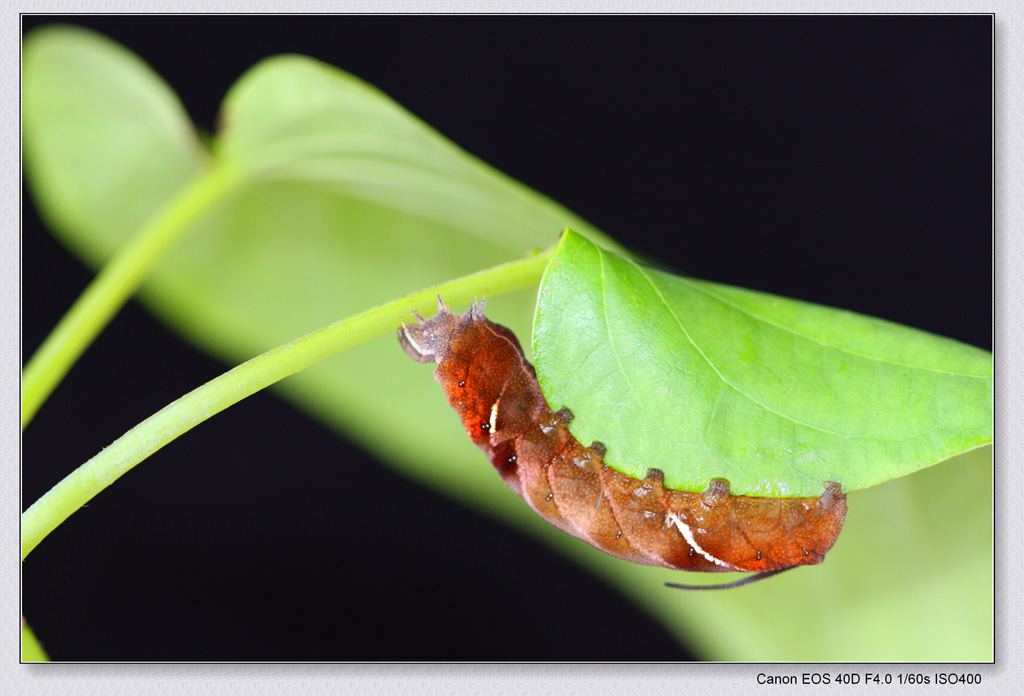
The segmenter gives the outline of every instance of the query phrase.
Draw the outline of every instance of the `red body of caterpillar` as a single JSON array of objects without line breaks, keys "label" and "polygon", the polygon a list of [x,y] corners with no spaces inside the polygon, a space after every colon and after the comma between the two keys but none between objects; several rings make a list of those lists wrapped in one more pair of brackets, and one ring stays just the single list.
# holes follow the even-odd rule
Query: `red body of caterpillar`
[{"label": "red body of caterpillar", "polygon": [[456,317],[440,300],[436,317],[400,328],[397,336],[408,355],[421,362],[437,362],[435,375],[473,442],[484,451],[505,482],[548,522],[614,556],[638,563],[692,571],[769,571],[820,563],[840,533],[846,513],[846,500],[838,483],[826,482],[820,498],[765,498],[730,495],[727,482],[715,478],[702,493],[664,489],[662,472],[652,468],[641,481],[604,465],[605,446],[598,442],[583,447],[566,428],[573,415],[566,408],[553,413],[542,395],[533,366],[528,363],[513,332],[484,318],[483,303],[474,303],[470,311]]}]

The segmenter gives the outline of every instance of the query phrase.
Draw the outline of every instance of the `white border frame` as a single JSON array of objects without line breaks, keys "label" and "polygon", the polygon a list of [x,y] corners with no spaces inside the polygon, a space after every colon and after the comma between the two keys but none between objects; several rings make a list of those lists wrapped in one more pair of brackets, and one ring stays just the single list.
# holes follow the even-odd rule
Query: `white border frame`
[{"label": "white border frame", "polygon": [[[700,688],[701,696],[728,695],[738,687],[758,689],[756,674],[785,675],[827,671],[899,673],[978,672],[984,676],[981,687],[967,687],[971,693],[1005,693],[1023,675],[1020,617],[1024,612],[1024,602],[1011,589],[1023,575],[1021,545],[1009,543],[1024,518],[1024,506],[1016,505],[1009,492],[1024,490],[1024,477],[1013,453],[1024,451],[1022,431],[1014,428],[1014,406],[1024,401],[1020,367],[1010,362],[1022,339],[1024,288],[1019,269],[1024,267],[1024,234],[1010,235],[1010,230],[1024,230],[1024,122],[1024,98],[1019,88],[1011,94],[1008,86],[1022,83],[1024,60],[1024,4],[1007,0],[894,3],[864,0],[842,3],[790,0],[781,2],[644,0],[629,3],[594,0],[501,1],[417,0],[318,2],[308,0],[204,3],[175,0],[140,4],[97,0],[83,4],[61,0],[54,2],[26,2],[14,10],[25,13],[120,12],[226,13],[279,12],[449,12],[568,13],[572,12],[689,13],[995,13],[995,346],[998,375],[996,426],[999,437],[996,500],[996,665],[850,666],[831,668],[827,665],[658,664],[519,665],[383,664],[295,665],[285,664],[103,664],[19,665],[20,637],[19,621],[18,524],[8,513],[2,537],[3,568],[0,682],[5,693],[121,696],[208,693],[258,696],[293,692],[311,696],[329,693],[413,694],[419,696],[487,693],[491,696],[526,692],[569,692],[593,695],[645,692],[680,694]],[[20,180],[6,175],[0,182],[0,205],[7,223],[0,237],[0,315],[2,416],[0,431],[5,509],[14,509],[19,496],[20,430],[18,426],[20,383]],[[6,26],[0,38],[4,69],[0,75],[4,136],[0,141],[6,172],[20,171],[20,29]],[[894,681],[889,688],[866,684],[841,687],[847,695],[902,689]],[[953,693],[933,680],[930,687],[913,687],[914,694]],[[771,694],[791,693],[808,687],[770,686]],[[20,23],[20,16],[9,10],[3,19]]]}]

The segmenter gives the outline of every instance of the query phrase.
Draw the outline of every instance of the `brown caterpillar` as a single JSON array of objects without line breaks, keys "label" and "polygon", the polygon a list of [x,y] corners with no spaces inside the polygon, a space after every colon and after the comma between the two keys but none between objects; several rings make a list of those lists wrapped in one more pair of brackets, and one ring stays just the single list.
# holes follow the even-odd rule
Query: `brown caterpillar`
[{"label": "brown caterpillar", "polygon": [[417,325],[403,325],[397,336],[407,355],[420,362],[437,362],[434,374],[473,442],[485,452],[503,480],[548,522],[614,556],[638,563],[691,571],[747,571],[772,574],[796,566],[820,563],[842,529],[847,507],[840,484],[826,481],[823,494],[816,498],[767,498],[730,495],[726,480],[713,479],[702,493],[664,489],[662,471],[652,468],[642,480],[619,472],[604,464],[605,446],[598,442],[583,447],[566,428],[573,416],[566,407],[553,412],[542,395],[533,366],[527,361],[513,332],[484,318],[482,300],[461,316],[453,315],[438,296],[438,314],[428,321],[415,313]]}]

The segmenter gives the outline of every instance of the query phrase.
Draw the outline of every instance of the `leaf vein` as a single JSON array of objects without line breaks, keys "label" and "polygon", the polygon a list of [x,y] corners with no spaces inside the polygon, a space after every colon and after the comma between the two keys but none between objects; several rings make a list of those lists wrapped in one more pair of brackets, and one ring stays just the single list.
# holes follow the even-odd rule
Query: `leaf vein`
[{"label": "leaf vein", "polygon": [[[766,411],[792,423],[834,436],[852,439],[860,439],[891,442],[902,442],[922,436],[939,426],[934,426],[925,431],[900,438],[880,438],[839,432],[798,420],[791,416],[774,409],[732,383],[718,368],[693,339],[674,310],[663,295],[655,283],[641,266],[631,259],[626,260],[634,265],[657,295],[661,303],[671,315],[687,340],[721,380],[725,384],[742,396],[761,407]],[[603,277],[603,258],[602,260],[602,279]]]},{"label": "leaf vein", "polygon": [[[827,342],[804,333],[755,313],[748,309],[686,277],[676,276],[679,280],[701,293],[713,298],[717,301],[724,303],[756,320],[820,345],[852,356],[908,368],[934,372],[942,374],[977,379],[989,379],[989,375],[977,375],[907,363],[887,358],[879,357],[863,353]],[[951,345],[947,350],[947,355],[952,349]]]}]

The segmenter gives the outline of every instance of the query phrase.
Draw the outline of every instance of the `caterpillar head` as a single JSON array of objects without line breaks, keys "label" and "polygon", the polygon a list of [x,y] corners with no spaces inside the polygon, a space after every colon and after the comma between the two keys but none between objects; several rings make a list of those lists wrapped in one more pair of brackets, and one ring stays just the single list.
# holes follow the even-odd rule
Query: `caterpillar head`
[{"label": "caterpillar head", "polygon": [[[437,295],[437,314],[426,320],[416,310],[412,311],[417,320],[415,324],[403,323],[398,331],[398,341],[408,356],[419,362],[437,362],[437,356],[449,342],[459,322],[459,317],[446,306],[440,295]],[[482,315],[483,302],[479,302],[481,317]],[[477,303],[474,302],[471,312],[475,312]]]}]

